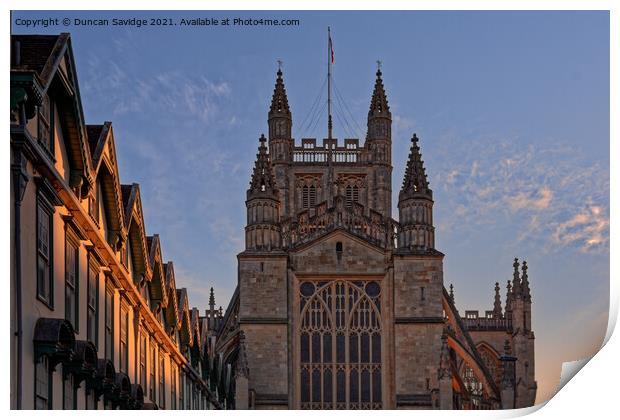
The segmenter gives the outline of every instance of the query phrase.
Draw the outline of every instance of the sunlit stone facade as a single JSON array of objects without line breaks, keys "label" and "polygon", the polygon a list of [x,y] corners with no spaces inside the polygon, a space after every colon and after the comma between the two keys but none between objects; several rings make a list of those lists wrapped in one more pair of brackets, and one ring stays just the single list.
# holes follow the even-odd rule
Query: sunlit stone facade
[{"label": "sunlit stone facade", "polygon": [[322,139],[302,139],[298,145],[292,137],[293,120],[282,72],[278,71],[268,119],[268,137],[260,136],[258,151],[246,199],[247,217],[245,250],[238,255],[238,284],[216,343],[216,350],[235,371],[235,408],[278,409],[490,409],[524,407],[534,404],[536,389],[534,374],[534,336],[531,330],[531,300],[526,263],[514,265],[514,277],[503,310],[497,286],[493,309],[480,318],[477,311],[468,311],[463,319],[455,307],[453,291],[444,289],[443,254],[435,248],[434,203],[417,137],[414,133],[403,181],[398,198],[399,221],[392,218],[392,119],[381,71],[377,71],[367,122],[367,135],[363,144],[357,139]]}]

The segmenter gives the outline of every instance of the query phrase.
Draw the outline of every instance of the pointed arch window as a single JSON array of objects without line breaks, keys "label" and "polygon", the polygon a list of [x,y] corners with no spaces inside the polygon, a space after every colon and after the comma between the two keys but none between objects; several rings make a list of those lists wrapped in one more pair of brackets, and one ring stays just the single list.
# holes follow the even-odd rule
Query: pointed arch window
[{"label": "pointed arch window", "polygon": [[350,282],[340,281],[302,282],[299,291],[301,318],[299,335],[300,351],[300,405],[302,409],[382,409],[382,390],[380,288],[379,283],[374,281],[356,281]]}]

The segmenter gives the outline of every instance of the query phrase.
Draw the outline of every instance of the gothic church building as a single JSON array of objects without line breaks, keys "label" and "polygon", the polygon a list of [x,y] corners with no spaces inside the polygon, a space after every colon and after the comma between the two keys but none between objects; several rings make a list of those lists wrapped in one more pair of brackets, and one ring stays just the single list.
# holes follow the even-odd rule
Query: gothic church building
[{"label": "gothic church building", "polygon": [[503,307],[497,282],[493,307],[480,316],[478,311],[466,311],[462,318],[455,305],[453,290],[444,288],[443,254],[436,249],[433,216],[433,192],[429,186],[417,136],[413,135],[404,178],[398,196],[399,221],[392,219],[392,161],[391,114],[380,70],[378,69],[368,115],[366,140],[361,145],[358,139],[345,139],[343,144],[329,137],[320,144],[314,139],[304,139],[297,146],[292,136],[292,118],[281,70],[278,74],[268,117],[268,138],[261,136],[246,202],[245,250],[238,255],[238,284],[217,334],[214,354],[232,375],[229,405],[241,409],[506,409],[533,406],[537,388],[534,372],[534,334],[531,328],[531,298],[526,262],[514,261],[512,281],[508,281]]}]

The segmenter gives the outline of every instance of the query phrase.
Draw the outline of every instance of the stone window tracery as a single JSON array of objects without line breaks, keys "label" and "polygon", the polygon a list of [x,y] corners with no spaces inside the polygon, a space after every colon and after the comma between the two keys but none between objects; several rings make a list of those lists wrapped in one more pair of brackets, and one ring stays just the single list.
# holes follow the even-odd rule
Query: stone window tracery
[{"label": "stone window tracery", "polygon": [[502,378],[503,372],[498,356],[491,351],[486,345],[479,345],[477,348],[481,358],[488,370],[495,383],[500,386]]},{"label": "stone window tracery", "polygon": [[377,281],[321,281],[319,282],[302,282],[299,291],[301,320],[299,333],[300,353],[300,404],[302,409],[382,409],[381,343],[380,286]]}]

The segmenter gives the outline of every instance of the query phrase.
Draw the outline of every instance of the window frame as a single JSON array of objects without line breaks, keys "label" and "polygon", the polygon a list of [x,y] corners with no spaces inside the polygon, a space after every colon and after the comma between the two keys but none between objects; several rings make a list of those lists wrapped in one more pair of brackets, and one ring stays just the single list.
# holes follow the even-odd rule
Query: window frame
[{"label": "window frame", "polygon": [[148,352],[147,343],[147,337],[145,333],[141,331],[140,336],[140,357],[139,361],[140,369],[140,383],[144,389],[148,388],[147,387],[147,350]]},{"label": "window frame", "polygon": [[150,362],[149,381],[149,399],[154,403],[156,403],[157,396],[156,383],[156,378],[157,356],[157,348],[151,336],[151,341],[149,349],[150,357],[149,364]]},{"label": "window frame", "polygon": [[185,394],[186,390],[185,387],[186,377],[185,372],[181,369],[179,369],[179,409],[181,410],[185,410]]},{"label": "window frame", "polygon": [[[44,409],[51,410],[53,407],[53,380],[52,371],[49,365],[49,360],[47,356],[43,355],[35,364],[34,375],[34,410],[43,409],[44,408],[38,408],[38,400],[39,398],[43,399],[47,407]],[[40,368],[41,363],[44,365],[45,372],[46,390],[47,394],[44,396],[40,395],[38,391],[38,387]]]},{"label": "window frame", "polygon": [[[80,291],[79,282],[79,262],[80,250],[79,241],[74,233],[67,227],[65,227],[65,307],[65,317],[72,325],[76,334],[79,333],[80,324],[79,319],[79,307],[80,309],[79,300]],[[74,271],[74,283],[72,286],[69,281],[68,262],[69,251],[70,247],[74,247],[75,252],[73,265]],[[73,302],[74,319],[70,319],[67,312],[68,310],[68,293],[72,288]]]},{"label": "window frame", "polygon": [[[68,373],[63,376],[63,410],[77,410],[77,388],[75,385],[75,378],[72,373]],[[69,382],[71,389],[71,397],[72,407],[68,408],[66,405],[67,401],[67,382]]]},{"label": "window frame", "polygon": [[176,402],[177,396],[177,371],[176,366],[171,359],[170,364],[170,378],[171,400],[171,409],[176,411],[177,407],[177,400]]},{"label": "window frame", "polygon": [[[91,341],[98,349],[99,317],[99,282],[100,268],[99,264],[95,261],[95,257],[91,254],[89,254],[87,268],[87,297],[86,301],[87,321],[87,339]],[[93,299],[94,303],[94,306],[91,305],[91,293],[94,293]],[[91,316],[95,317],[91,324]],[[94,280],[90,276],[94,274]],[[91,280],[95,282],[91,285]],[[90,329],[94,327],[94,332]],[[94,286],[94,291],[92,290]]]},{"label": "window frame", "polygon": [[[36,245],[37,270],[36,281],[37,299],[53,310],[54,308],[54,279],[53,236],[53,217],[55,210],[48,200],[39,193],[37,196],[36,219]],[[40,245],[41,237],[40,225],[42,212],[48,221],[47,230],[47,256],[42,251]],[[47,296],[41,293],[40,284],[41,282],[40,277],[39,262],[40,258],[45,258],[46,268],[48,275],[46,280]]]},{"label": "window frame", "polygon": [[[47,93],[43,98],[41,104],[37,108],[37,143],[39,144],[52,160],[54,160],[55,154],[54,123],[55,116],[54,103]],[[44,130],[47,135],[47,143],[41,138]]]},{"label": "window frame", "polygon": [[[119,342],[119,370],[124,373],[128,375],[129,349],[129,311],[126,305],[121,301],[120,309]],[[124,337],[123,336],[123,322],[125,322],[125,326]],[[123,350],[123,345],[124,347],[124,353]]]},{"label": "window frame", "polygon": [[159,357],[158,376],[158,382],[159,390],[158,388],[159,400],[159,408],[165,408],[165,358],[161,351]]},{"label": "window frame", "polygon": [[[105,313],[104,328],[105,332],[104,337],[104,356],[110,360],[114,360],[114,299],[115,293],[113,287],[106,284],[106,293],[104,305],[105,307]],[[106,283],[110,282],[109,276],[106,280]],[[110,353],[108,356],[108,345],[109,344]]]}]

